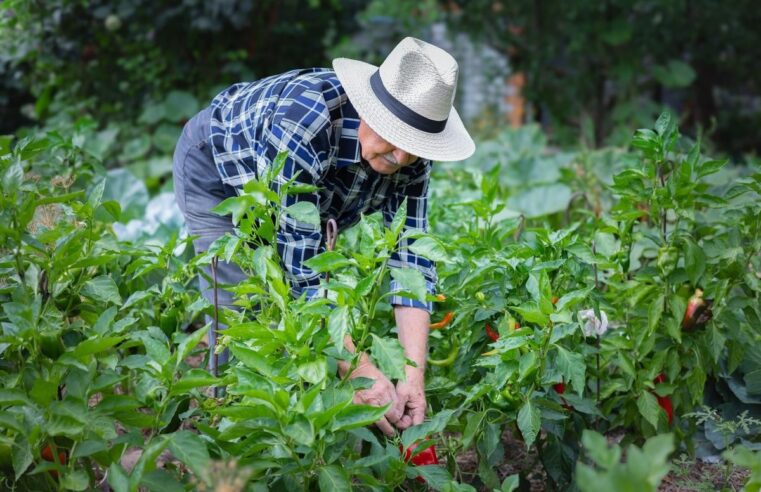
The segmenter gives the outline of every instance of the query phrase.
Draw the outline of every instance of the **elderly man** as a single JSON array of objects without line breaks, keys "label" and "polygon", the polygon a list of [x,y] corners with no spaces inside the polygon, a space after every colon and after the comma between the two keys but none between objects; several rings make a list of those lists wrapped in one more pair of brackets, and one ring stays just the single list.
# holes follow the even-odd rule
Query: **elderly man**
[{"label": "elderly man", "polygon": [[[215,239],[234,229],[230,219],[209,212],[216,204],[240,191],[246,182],[265,173],[279,152],[288,151],[288,158],[275,186],[295,178],[297,183],[317,186],[317,191],[285,197],[285,207],[306,200],[318,207],[323,224],[332,216],[341,229],[355,224],[363,213],[381,211],[388,224],[403,201],[407,200],[406,229],[427,229],[427,190],[432,161],[462,160],[474,153],[474,144],[453,106],[458,74],[457,62],[446,51],[412,37],[402,40],[379,67],[359,61],[341,58],[333,60],[333,69],[299,69],[250,83],[235,84],[219,94],[208,107],[187,123],[176,149],[174,159],[175,193],[198,252],[206,250]],[[372,387],[357,393],[356,401],[376,405],[392,405],[378,426],[386,434],[423,422],[426,406],[424,382],[431,305],[395,295],[392,299],[400,344],[417,367],[406,366],[406,381],[394,385],[372,363],[364,353],[351,377],[367,377],[376,381]],[[315,294],[321,277],[302,263],[324,249],[323,229],[286,216],[277,232],[277,247],[294,294]],[[435,266],[428,260],[414,254],[401,244],[389,263],[391,268],[410,267],[418,269],[425,277],[431,294],[436,281]],[[235,284],[244,279],[241,270],[235,264],[219,263],[217,274],[220,284]],[[224,306],[232,305],[232,294],[220,289],[218,303]],[[202,292],[211,299],[210,287],[202,280]],[[354,346],[349,338],[345,344],[353,352]],[[341,372],[348,370],[348,365],[338,365]]]}]

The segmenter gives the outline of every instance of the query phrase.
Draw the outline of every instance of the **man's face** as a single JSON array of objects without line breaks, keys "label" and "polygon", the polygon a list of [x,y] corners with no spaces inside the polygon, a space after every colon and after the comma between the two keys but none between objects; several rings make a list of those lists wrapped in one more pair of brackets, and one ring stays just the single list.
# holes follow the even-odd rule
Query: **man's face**
[{"label": "man's face", "polygon": [[403,167],[411,164],[419,158],[397,148],[385,140],[374,131],[361,118],[358,132],[358,136],[361,148],[362,158],[366,160],[375,171],[381,174],[389,175],[394,173]]}]

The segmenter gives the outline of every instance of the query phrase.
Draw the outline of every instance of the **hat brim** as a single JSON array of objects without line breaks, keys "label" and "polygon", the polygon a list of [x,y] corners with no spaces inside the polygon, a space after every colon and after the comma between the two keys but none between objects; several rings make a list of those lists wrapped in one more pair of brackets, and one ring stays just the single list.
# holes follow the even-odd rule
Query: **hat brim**
[{"label": "hat brim", "polygon": [[362,119],[377,133],[384,139],[398,148],[418,157],[439,161],[460,161],[469,157],[475,152],[475,145],[454,106],[449,115],[446,126],[440,133],[431,133],[419,130],[405,123],[391,112],[377,99],[370,85],[370,77],[378,68],[370,63],[344,58],[335,58],[332,64],[338,78],[347,94],[350,101]]}]

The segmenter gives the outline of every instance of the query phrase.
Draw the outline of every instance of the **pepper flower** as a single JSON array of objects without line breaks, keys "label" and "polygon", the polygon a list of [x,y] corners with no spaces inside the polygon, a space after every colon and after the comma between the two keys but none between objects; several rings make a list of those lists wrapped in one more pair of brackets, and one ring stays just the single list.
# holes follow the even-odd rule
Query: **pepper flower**
[{"label": "pepper flower", "polygon": [[593,309],[588,309],[577,312],[578,320],[586,323],[581,328],[585,336],[603,335],[608,330],[608,317],[604,311],[600,310],[600,319],[597,318]]}]

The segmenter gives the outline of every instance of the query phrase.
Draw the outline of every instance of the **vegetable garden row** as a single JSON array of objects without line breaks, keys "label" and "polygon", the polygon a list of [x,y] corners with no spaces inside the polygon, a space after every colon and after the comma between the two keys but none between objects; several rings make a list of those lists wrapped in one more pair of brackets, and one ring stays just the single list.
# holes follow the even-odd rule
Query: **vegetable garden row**
[{"label": "vegetable garden row", "polygon": [[[246,194],[223,202],[218,212],[231,214],[239,229],[201,256],[192,256],[190,240],[176,235],[168,242],[119,240],[113,229],[124,212],[99,163],[74,131],[0,140],[0,305],[0,488],[12,490],[151,490],[378,490],[431,488],[444,491],[505,490],[528,486],[527,474],[538,467],[546,490],[656,490],[675,451],[693,456],[706,446],[723,455],[729,474],[734,465],[750,468],[747,489],[759,490],[761,459],[756,450],[761,398],[761,350],[757,342],[761,325],[761,173],[702,156],[700,143],[679,135],[675,120],[665,112],[650,129],[636,131],[629,150],[582,151],[572,155],[520,154],[522,142],[513,141],[511,163],[441,165],[431,183],[431,234],[417,234],[412,249],[437,262],[439,277],[426,388],[430,411],[426,422],[389,439],[370,427],[387,409],[352,404],[353,393],[373,381],[337,377],[337,360],[353,360],[341,343],[348,333],[390,379],[404,378],[404,355],[396,336],[386,287],[392,275],[416,299],[426,298],[425,280],[413,270],[389,270],[388,259],[403,231],[404,208],[387,228],[377,215],[342,233],[336,249],[311,259],[308,266],[330,275],[328,299],[293,299],[271,239],[281,213],[266,178],[246,184]],[[195,275],[215,257],[238,262],[250,277],[236,288],[240,310],[217,313],[229,327],[220,336],[221,347],[229,347],[235,361],[215,378],[198,363],[215,311],[196,291]],[[537,459],[533,466],[504,477],[499,471],[506,455],[505,433]],[[560,210],[544,210],[556,190],[554,182],[569,191]],[[520,190],[520,183],[549,171],[535,189]],[[464,467],[458,457],[475,454],[475,469]],[[220,398],[210,397],[213,385],[227,390]],[[613,434],[624,442],[610,445]]]}]

